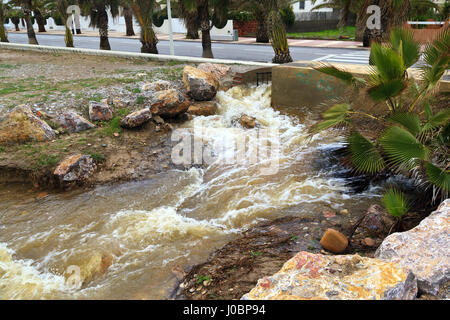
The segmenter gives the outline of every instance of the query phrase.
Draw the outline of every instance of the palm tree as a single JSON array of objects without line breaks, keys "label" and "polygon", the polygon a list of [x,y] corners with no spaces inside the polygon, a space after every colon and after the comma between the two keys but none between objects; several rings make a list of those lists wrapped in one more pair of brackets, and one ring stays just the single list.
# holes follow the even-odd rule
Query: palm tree
[{"label": "palm tree", "polygon": [[6,6],[3,2],[3,0],[0,0],[0,42],[9,42],[7,36],[6,31],[4,26],[4,22],[6,19],[7,14],[6,13]]},{"label": "palm tree", "polygon": [[293,61],[290,53],[285,26],[282,20],[280,12],[280,0],[270,0],[269,3],[270,12],[268,17],[269,23],[269,31],[270,39],[275,55],[272,61],[274,63],[288,63]]},{"label": "palm tree", "polygon": [[[327,1],[316,6],[311,9],[315,10],[323,8],[328,8],[339,9],[341,12],[341,16],[336,28],[341,28],[347,26],[348,19],[351,13],[358,13],[363,1],[364,0],[327,0]],[[315,4],[318,0],[312,0],[312,3]]]},{"label": "palm tree", "polygon": [[[365,173],[374,174],[384,170],[407,173],[420,185],[432,188],[433,202],[439,193],[443,198],[448,197],[450,190],[450,167],[448,158],[450,142],[450,107],[438,112],[433,112],[429,99],[438,83],[450,65],[450,28],[446,27],[434,41],[426,46],[423,54],[424,60],[421,69],[421,84],[408,77],[407,69],[416,63],[420,56],[420,44],[414,41],[412,32],[401,29],[394,29],[387,44],[372,43],[371,54],[372,70],[367,80],[357,78],[350,73],[328,65],[315,68],[320,72],[333,76],[341,80],[359,90],[363,89],[373,101],[386,104],[386,112],[380,116],[355,110],[350,103],[342,103],[333,106],[322,114],[323,119],[313,130],[318,131],[336,126],[346,126],[351,129],[347,138],[349,157],[356,170]],[[357,117],[364,117],[377,122],[384,129],[375,139],[368,139],[359,132],[354,122]]]},{"label": "palm tree", "polygon": [[[69,15],[67,12],[69,6],[74,4],[74,1],[62,0],[56,0],[56,8],[59,14],[62,18],[64,22],[68,21]],[[65,35],[65,39],[66,47],[74,47],[73,38],[71,30],[67,25],[67,23],[65,23]]]},{"label": "palm tree", "polygon": [[199,39],[199,32],[198,32],[200,28],[199,21],[197,13],[197,10],[191,11],[186,9],[184,1],[180,1],[177,10],[179,16],[183,19],[185,26],[187,30],[186,39]]},{"label": "palm tree", "polygon": [[3,5],[6,6],[7,10],[6,9],[7,13],[6,16],[11,20],[15,27],[16,32],[17,31],[20,31],[20,29],[19,25],[22,19],[24,18],[23,11],[17,7],[10,3],[7,3]]},{"label": "palm tree", "polygon": [[24,15],[24,19],[26,24],[29,43],[29,44],[38,45],[38,43],[31,19],[31,13],[33,8],[32,4],[32,0],[17,0],[14,2],[16,2],[22,6]]},{"label": "palm tree", "polygon": [[133,26],[133,12],[131,8],[129,6],[127,2],[127,0],[123,1],[121,1],[121,5],[123,9],[123,16],[125,20],[126,30],[126,36],[134,36],[135,34]]},{"label": "palm tree", "polygon": [[53,0],[49,0],[45,1],[41,0],[32,0],[33,10],[36,21],[38,25],[38,32],[46,32],[45,26],[46,22],[46,20],[42,13],[43,8],[44,10],[44,5],[49,2],[53,2]]},{"label": "palm tree", "polygon": [[196,19],[187,19],[185,15],[184,17],[185,24],[188,30],[190,28],[195,29],[198,25],[202,34],[202,57],[207,58],[214,58],[212,51],[210,32],[213,26],[217,24],[220,25],[227,20],[228,14],[228,7],[231,0],[179,0],[183,2],[182,6],[186,9],[186,11],[193,14]]},{"label": "palm tree", "polygon": [[141,51],[143,53],[151,53],[156,54],[158,53],[157,46],[158,40],[156,35],[153,29],[153,15],[155,11],[157,4],[156,0],[128,0],[129,5],[132,9],[136,17],[139,22],[141,30],[140,40],[142,44]]}]

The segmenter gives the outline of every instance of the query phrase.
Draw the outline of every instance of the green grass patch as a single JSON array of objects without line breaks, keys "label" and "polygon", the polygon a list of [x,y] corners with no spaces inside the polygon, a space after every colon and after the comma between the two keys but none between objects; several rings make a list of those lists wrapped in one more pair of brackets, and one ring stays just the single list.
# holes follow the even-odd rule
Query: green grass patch
[{"label": "green grass patch", "polygon": [[93,152],[88,152],[88,153],[94,160],[95,161],[99,163],[106,161],[107,156],[101,153]]},{"label": "green grass patch", "polygon": [[349,26],[341,29],[336,29],[326,30],[314,32],[292,33],[287,33],[288,38],[303,39],[312,39],[335,40],[354,40],[355,36],[356,28],[353,26]]},{"label": "green grass patch", "polygon": [[41,154],[37,159],[37,164],[41,167],[45,167],[54,166],[62,159],[60,158],[62,157],[53,155],[45,154]]},{"label": "green grass patch", "polygon": [[144,104],[145,101],[145,97],[143,96],[138,96],[136,99],[136,104],[140,104],[138,105]]},{"label": "green grass patch", "polygon": [[5,148],[4,150],[4,147],[0,147],[0,153],[4,152]]},{"label": "green grass patch", "polygon": [[99,132],[101,136],[113,136],[115,132],[116,133],[121,133],[122,131],[122,129],[120,125],[121,121],[121,119],[118,115],[111,120],[112,121],[107,122],[103,122],[101,123],[103,127],[102,128]]},{"label": "green grass patch", "polygon": [[128,108],[120,108],[122,109],[118,109],[115,113],[115,115],[119,116],[120,117],[124,117],[131,113],[131,110]]},{"label": "green grass patch", "polygon": [[212,278],[208,275],[204,276],[201,275],[197,276],[197,279],[196,284],[200,284],[204,282],[202,281],[210,281],[211,279]]},{"label": "green grass patch", "polygon": [[263,252],[259,251],[250,251],[250,253],[253,257],[257,257],[263,255]]}]

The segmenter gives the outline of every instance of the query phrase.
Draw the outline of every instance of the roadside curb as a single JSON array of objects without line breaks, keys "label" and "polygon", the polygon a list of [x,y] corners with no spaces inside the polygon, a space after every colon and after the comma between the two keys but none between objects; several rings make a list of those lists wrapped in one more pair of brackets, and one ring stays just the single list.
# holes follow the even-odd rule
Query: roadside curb
[{"label": "roadside curb", "polygon": [[116,51],[100,50],[95,49],[73,48],[24,44],[6,43],[1,42],[0,45],[0,49],[5,49],[25,51],[47,52],[58,53],[65,53],[82,54],[98,56],[102,56],[122,58],[140,59],[162,61],[178,61],[194,63],[205,63],[230,64],[235,64],[253,66],[260,66],[265,67],[276,66],[278,64],[257,62],[220,59],[201,58],[182,56],[175,56],[159,54],[151,54]]}]

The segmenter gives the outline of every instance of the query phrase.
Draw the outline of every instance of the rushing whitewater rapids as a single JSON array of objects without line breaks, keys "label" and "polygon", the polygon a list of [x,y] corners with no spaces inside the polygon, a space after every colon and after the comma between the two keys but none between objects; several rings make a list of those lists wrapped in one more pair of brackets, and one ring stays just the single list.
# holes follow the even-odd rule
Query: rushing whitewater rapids
[{"label": "rushing whitewater rapids", "polygon": [[[364,210],[375,194],[348,195],[344,181],[332,177],[328,168],[317,169],[313,164],[321,150],[341,144],[343,139],[333,130],[309,137],[307,128],[313,123],[308,117],[300,123],[296,114],[282,114],[270,107],[270,85],[250,88],[235,87],[225,92],[219,92],[217,98],[219,105],[218,115],[196,118],[184,124],[185,129],[202,127],[201,136],[214,148],[223,148],[228,138],[251,136],[254,129],[244,129],[234,124],[233,119],[244,113],[255,117],[261,128],[277,129],[279,144],[278,166],[276,174],[260,175],[261,170],[268,162],[226,164],[215,162],[201,168],[194,167],[186,171],[172,170],[148,180],[61,194],[55,194],[35,202],[22,186],[0,186],[0,299],[163,299],[168,297],[175,282],[171,269],[177,266],[191,265],[205,260],[211,252],[238,236],[244,230],[263,219],[272,219],[287,215],[320,215],[324,209],[347,208],[351,210]],[[70,284],[75,274],[81,282],[78,288]]]}]

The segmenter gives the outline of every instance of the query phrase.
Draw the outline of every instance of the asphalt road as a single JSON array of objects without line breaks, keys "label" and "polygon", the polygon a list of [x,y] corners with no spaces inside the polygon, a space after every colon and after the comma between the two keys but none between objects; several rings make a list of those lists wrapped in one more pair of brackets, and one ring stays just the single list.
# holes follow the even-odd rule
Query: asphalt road
[{"label": "asphalt road", "polygon": [[[309,61],[313,60],[335,62],[359,64],[368,64],[369,51],[360,49],[350,49],[318,47],[290,47],[291,55],[294,61],[302,60]],[[213,43],[212,46],[214,57],[218,59],[228,59],[245,61],[270,62],[274,54],[271,45],[256,45],[217,43]],[[175,41],[175,55],[182,56],[201,57],[202,49],[200,42],[184,41]],[[117,38],[109,38],[111,49],[115,51],[140,52],[140,43],[137,39]],[[80,48],[99,49],[99,37],[74,36],[74,46]],[[37,37],[39,44],[53,46],[65,46],[63,35],[50,35],[38,34]],[[8,33],[9,41],[13,43],[28,43],[27,34]],[[169,54],[169,42],[165,40],[161,40],[158,44],[158,49],[160,54]]]}]

